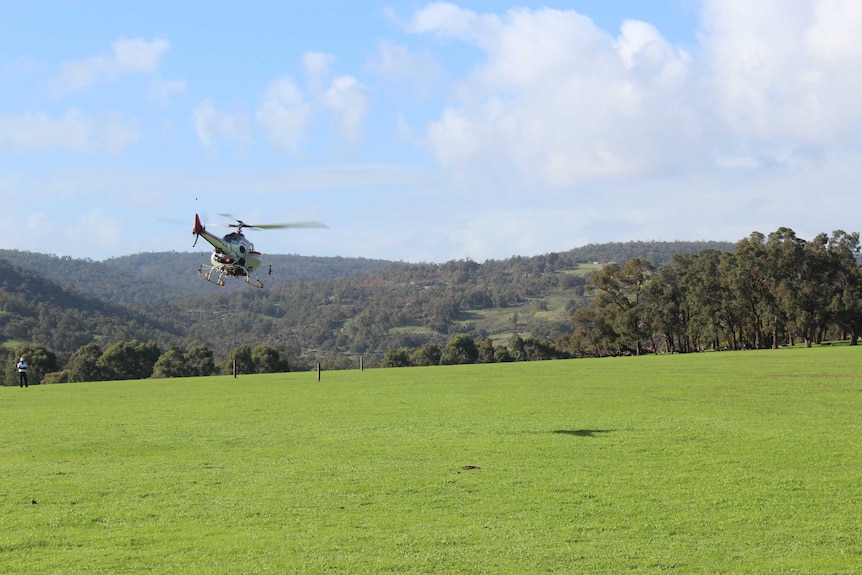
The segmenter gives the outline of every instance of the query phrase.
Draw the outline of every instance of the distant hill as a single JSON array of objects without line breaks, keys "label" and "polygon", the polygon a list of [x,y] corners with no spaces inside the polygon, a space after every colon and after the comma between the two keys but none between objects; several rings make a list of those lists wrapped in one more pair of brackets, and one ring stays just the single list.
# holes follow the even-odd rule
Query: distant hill
[{"label": "distant hill", "polygon": [[128,339],[153,340],[166,347],[182,342],[184,327],[170,320],[170,316],[158,317],[134,311],[88,294],[65,288],[31,270],[17,268],[7,261],[0,259],[0,345],[9,341],[35,342],[60,353],[69,352],[95,340],[119,340]]},{"label": "distant hill", "polygon": [[131,255],[100,262],[11,250],[0,250],[0,340],[35,341],[65,355],[93,340],[103,346],[121,340],[156,341],[163,350],[205,343],[221,355],[240,345],[274,344],[291,349],[296,356],[345,356],[358,353],[378,355],[393,347],[417,347],[427,343],[444,344],[453,334],[466,333],[478,340],[506,341],[516,334],[551,340],[570,332],[572,310],[589,304],[588,276],[609,261],[621,264],[637,256],[659,266],[678,254],[687,254],[709,249],[732,251],[735,245],[724,242],[631,242],[589,245],[564,252],[486,261],[457,260],[439,264],[415,264],[356,258],[334,258],[276,255],[266,258],[273,267],[272,275],[264,275],[265,289],[255,289],[236,279],[222,289],[201,279],[197,268],[208,261],[209,253],[160,252]]},{"label": "distant hill", "polygon": [[[242,281],[230,281],[223,289],[203,280],[198,271],[201,265],[209,263],[209,252],[152,252],[135,254],[98,261],[16,250],[0,249],[0,259],[5,259],[14,266],[31,270],[63,287],[86,293],[116,304],[144,306],[185,298],[244,290],[248,288]],[[563,252],[529,257],[517,256],[501,262],[526,262],[543,260],[548,257],[579,263],[621,263],[637,257],[645,259],[657,266],[668,262],[674,254],[688,254],[710,249],[733,251],[734,243],[701,241],[697,242],[634,242],[591,244]],[[260,273],[266,287],[284,284],[341,278],[359,274],[367,274],[412,264],[377,259],[288,255],[266,255],[265,266],[272,266],[272,274]]]},{"label": "distant hill", "polygon": [[[201,265],[209,263],[210,252],[161,252],[136,254],[98,261],[14,250],[0,250],[0,259],[5,259],[14,266],[32,270],[64,287],[80,291],[117,304],[144,306],[190,297],[247,289],[243,281],[229,282],[223,289],[206,281],[197,273]],[[373,272],[391,267],[394,263],[389,261],[359,258],[325,257],[312,257],[293,255],[267,255],[265,264],[272,267],[272,274],[261,273],[265,285],[272,286],[284,283],[304,282],[348,276],[353,274]]]},{"label": "distant hill", "polygon": [[618,242],[599,244],[590,244],[564,252],[563,253],[578,262],[584,263],[593,262],[604,263],[615,262],[622,265],[627,261],[636,258],[644,259],[656,266],[668,263],[674,255],[695,254],[705,250],[714,250],[726,252],[733,252],[736,244],[732,242],[710,241],[684,241],[662,242],[632,241],[630,242]]}]

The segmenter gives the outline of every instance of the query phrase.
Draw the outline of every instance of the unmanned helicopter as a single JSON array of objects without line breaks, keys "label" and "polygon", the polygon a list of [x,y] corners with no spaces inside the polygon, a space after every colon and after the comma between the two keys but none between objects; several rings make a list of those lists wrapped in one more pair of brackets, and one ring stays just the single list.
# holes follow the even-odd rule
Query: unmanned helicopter
[{"label": "unmanned helicopter", "polygon": [[[208,232],[200,220],[196,213],[193,234],[195,238],[193,248],[201,236],[214,247],[211,256],[211,265],[202,264],[198,272],[208,281],[220,286],[225,286],[224,277],[244,277],[247,284],[263,289],[264,285],[257,272],[262,265],[261,253],[255,250],[254,245],[243,235],[243,229],[323,228],[328,227],[321,223],[313,221],[273,224],[248,224],[228,214],[219,214],[236,221],[225,226],[237,229],[220,238]],[[271,276],[272,270],[270,264],[268,272]],[[217,274],[213,280],[213,273]]]}]

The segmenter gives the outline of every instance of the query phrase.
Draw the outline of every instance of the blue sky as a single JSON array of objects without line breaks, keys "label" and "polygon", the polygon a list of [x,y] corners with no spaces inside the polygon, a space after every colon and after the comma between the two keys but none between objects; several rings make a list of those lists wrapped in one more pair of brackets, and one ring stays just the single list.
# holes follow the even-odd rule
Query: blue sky
[{"label": "blue sky", "polygon": [[739,240],[756,230],[767,233],[786,225],[808,240],[819,232],[859,231],[862,70],[862,6],[854,0],[467,1],[461,2],[379,1],[185,2],[5,2],[0,34],[0,224],[6,232],[0,247],[99,259],[147,251],[191,251],[194,212],[213,223],[227,223],[220,213],[231,213],[251,224],[319,220],[330,229],[249,232],[259,251],[427,262],[469,258],[479,261],[565,250],[591,243],[637,240]]}]

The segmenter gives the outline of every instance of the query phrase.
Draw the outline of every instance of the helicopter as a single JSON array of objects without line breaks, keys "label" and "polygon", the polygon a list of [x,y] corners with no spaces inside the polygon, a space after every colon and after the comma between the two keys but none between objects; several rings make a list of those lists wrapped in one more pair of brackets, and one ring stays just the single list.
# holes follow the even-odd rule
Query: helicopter
[{"label": "helicopter", "polygon": [[[214,247],[210,259],[211,265],[201,264],[198,273],[211,283],[221,286],[225,285],[224,277],[244,277],[247,284],[262,289],[264,285],[257,272],[262,264],[261,253],[255,250],[254,245],[243,235],[243,229],[323,228],[328,227],[321,223],[313,221],[275,224],[248,224],[228,214],[219,214],[235,221],[225,226],[236,229],[220,238],[209,232],[201,222],[199,215],[195,214],[193,233],[195,237],[193,248],[201,236]],[[270,264],[267,274],[271,275],[272,269]],[[218,273],[214,280],[213,273]]]}]

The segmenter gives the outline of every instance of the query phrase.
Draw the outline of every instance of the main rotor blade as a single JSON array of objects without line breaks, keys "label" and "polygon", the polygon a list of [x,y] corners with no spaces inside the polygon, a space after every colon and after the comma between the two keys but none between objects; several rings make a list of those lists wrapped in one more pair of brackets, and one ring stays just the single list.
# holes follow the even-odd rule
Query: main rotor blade
[{"label": "main rotor blade", "polygon": [[274,229],[297,228],[329,228],[325,224],[315,221],[294,222],[270,224],[247,224],[232,214],[224,213],[220,213],[219,216],[231,218],[236,221],[236,224],[227,224],[228,227],[240,227],[248,229]]},{"label": "main rotor blade", "polygon": [[303,222],[296,222],[288,223],[270,224],[250,225],[244,226],[249,228],[266,229],[304,228],[329,228],[325,224],[314,221],[307,221]]}]

